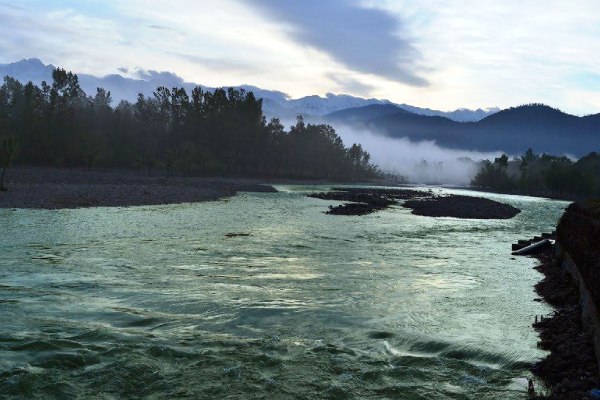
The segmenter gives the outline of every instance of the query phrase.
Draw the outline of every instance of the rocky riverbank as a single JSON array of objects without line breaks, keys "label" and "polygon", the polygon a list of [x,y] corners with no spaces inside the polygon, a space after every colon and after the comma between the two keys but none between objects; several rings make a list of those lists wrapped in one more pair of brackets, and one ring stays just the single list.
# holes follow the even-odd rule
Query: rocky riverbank
[{"label": "rocky riverbank", "polygon": [[537,251],[535,256],[540,263],[534,268],[543,274],[543,278],[534,288],[541,299],[556,309],[548,316],[536,316],[533,326],[540,336],[539,347],[550,352],[547,356],[533,365],[530,371],[546,385],[548,393],[538,394],[537,399],[592,399],[592,390],[600,388],[600,379],[597,351],[598,330],[594,328],[597,324],[598,315],[598,283],[596,279],[600,265],[600,227],[598,223],[600,216],[600,202],[588,202],[571,204],[561,218],[555,233],[543,234],[531,240],[523,240],[513,245],[513,250],[518,250],[534,242],[539,244],[541,240],[556,239],[555,246],[537,247],[532,245]]},{"label": "rocky riverbank", "polygon": [[592,389],[600,387],[600,381],[598,377],[598,367],[595,356],[591,333],[583,327],[581,318],[582,310],[579,301],[579,293],[574,281],[568,272],[560,266],[558,261],[553,257],[551,249],[547,249],[536,256],[541,263],[535,268],[545,276],[535,287],[536,292],[542,299],[555,308],[554,312],[549,316],[537,318],[533,325],[540,336],[539,347],[550,352],[548,356],[533,365],[531,369],[532,373],[541,379],[549,389],[550,394],[535,397],[539,399],[580,399],[591,398],[590,393]]},{"label": "rocky riverbank", "polygon": [[413,210],[412,213],[417,215],[437,217],[449,217],[479,219],[509,219],[518,214],[520,210],[512,206],[488,199],[477,197],[454,195],[436,195],[431,191],[424,191],[404,189],[364,188],[333,188],[331,192],[309,194],[308,196],[325,200],[343,201],[352,202],[336,206],[329,206],[328,214],[341,215],[364,215],[384,209],[403,201],[402,206]]},{"label": "rocky riverbank", "polygon": [[8,191],[0,192],[0,208],[22,208],[55,209],[103,206],[136,206],[210,201],[232,196],[239,192],[272,192],[276,191],[272,186],[261,184],[257,181],[238,179],[216,179],[212,178],[139,176],[136,171],[126,170],[98,170],[19,167],[10,169],[7,175],[7,183]]}]

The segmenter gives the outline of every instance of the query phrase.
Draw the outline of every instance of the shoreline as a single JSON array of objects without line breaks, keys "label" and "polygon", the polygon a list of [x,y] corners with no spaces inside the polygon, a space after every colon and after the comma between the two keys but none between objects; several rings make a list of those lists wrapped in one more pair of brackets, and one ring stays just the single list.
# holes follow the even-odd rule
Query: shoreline
[{"label": "shoreline", "polygon": [[309,186],[322,185],[335,186],[344,185],[403,187],[407,185],[389,181],[355,182],[341,182],[322,179],[286,178],[261,178],[226,176],[192,176],[178,175],[167,177],[166,170],[157,168],[149,176],[147,169],[97,168],[73,168],[19,165],[8,168],[6,175],[6,186],[8,190],[0,193],[0,208],[47,209],[68,209],[94,207],[120,207],[187,203],[215,201],[234,196],[239,192],[277,192],[273,185],[304,185]]},{"label": "shoreline", "polygon": [[575,399],[590,398],[591,390],[599,387],[598,369],[591,332],[583,327],[579,291],[574,279],[566,269],[562,268],[553,247],[549,247],[532,256],[537,260],[537,264],[533,268],[542,274],[542,278],[534,287],[535,293],[555,310],[550,315],[536,317],[532,326],[539,335],[538,347],[549,352],[546,357],[537,361],[531,366],[530,370],[546,387],[548,393],[538,393],[533,399]]},{"label": "shoreline", "polygon": [[489,189],[477,187],[470,186],[466,186],[461,189],[463,189],[478,192],[486,193],[501,194],[530,197],[541,198],[552,200],[574,202],[586,199],[588,197],[584,196],[571,195],[563,196],[559,196],[548,193],[533,193],[529,192],[507,191],[500,191]]},{"label": "shoreline", "polygon": [[136,170],[71,169],[43,167],[14,167],[7,170],[6,185],[8,190],[0,193],[0,208],[45,209],[49,210],[94,207],[119,207],[187,203],[213,201],[233,196],[239,192],[276,192],[275,188],[258,180],[241,178],[171,177],[138,175]]}]

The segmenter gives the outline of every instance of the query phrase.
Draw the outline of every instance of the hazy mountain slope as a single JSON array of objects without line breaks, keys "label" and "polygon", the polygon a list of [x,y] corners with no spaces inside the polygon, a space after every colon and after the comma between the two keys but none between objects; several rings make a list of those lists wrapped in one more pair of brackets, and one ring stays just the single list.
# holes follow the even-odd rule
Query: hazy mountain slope
[{"label": "hazy mountain slope", "polygon": [[427,108],[422,108],[409,105],[404,103],[397,105],[406,110],[417,114],[429,116],[442,116],[460,122],[471,122],[480,120],[501,110],[496,107],[473,110],[462,108],[449,112],[444,112]]},{"label": "hazy mountain slope", "polygon": [[344,109],[330,114],[326,116],[326,120],[330,122],[338,121],[355,124],[360,123],[365,123],[375,118],[396,114],[398,113],[403,114],[414,114],[396,105],[390,104],[374,104],[366,106]]},{"label": "hazy mountain slope", "polygon": [[593,151],[600,151],[600,114],[584,117],[576,117],[544,105],[527,105],[504,110],[476,122],[459,122],[439,116],[426,116],[403,112],[386,112],[381,108],[365,107],[332,114],[324,118],[334,125],[343,124],[369,129],[373,132],[397,138],[406,137],[412,140],[432,140],[444,147],[484,151],[503,151],[513,154],[522,153],[530,147],[539,153],[566,154],[580,156]]},{"label": "hazy mountain slope", "polygon": [[0,76],[10,76],[24,83],[30,81],[36,84],[38,84],[45,80],[50,83],[52,72],[55,67],[51,64],[45,65],[38,59],[33,58],[31,59],[25,59],[14,63],[6,64],[0,64]]}]

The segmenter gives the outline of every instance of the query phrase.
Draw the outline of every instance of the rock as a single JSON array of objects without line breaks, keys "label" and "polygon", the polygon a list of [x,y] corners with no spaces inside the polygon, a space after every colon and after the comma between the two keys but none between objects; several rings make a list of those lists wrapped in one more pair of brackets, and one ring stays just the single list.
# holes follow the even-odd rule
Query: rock
[{"label": "rock", "polygon": [[510,219],[520,213],[520,210],[510,205],[483,198],[467,196],[449,195],[451,196],[436,197],[425,199],[408,201],[404,203],[404,207],[411,208],[414,214],[419,215],[439,217],[451,217],[473,219]]}]

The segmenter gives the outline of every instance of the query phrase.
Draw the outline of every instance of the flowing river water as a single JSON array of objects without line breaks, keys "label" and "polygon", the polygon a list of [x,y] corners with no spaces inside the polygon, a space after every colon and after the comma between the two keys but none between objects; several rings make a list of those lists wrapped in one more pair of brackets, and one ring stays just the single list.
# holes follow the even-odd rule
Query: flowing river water
[{"label": "flowing river water", "polygon": [[365,216],[331,216],[323,213],[331,202],[305,197],[306,192],[324,187],[279,186],[280,193],[244,193],[223,201],[179,205],[63,210],[0,210],[0,398],[101,398],[279,398],[524,399],[529,365],[545,354],[536,348],[537,336],[531,325],[536,314],[549,313],[550,307],[535,300],[533,286],[540,278],[532,259],[510,256],[510,243],[553,229],[567,203],[545,199],[433,189],[437,191],[484,196],[512,204],[524,211],[511,220],[469,220],[416,216],[399,206]]}]

